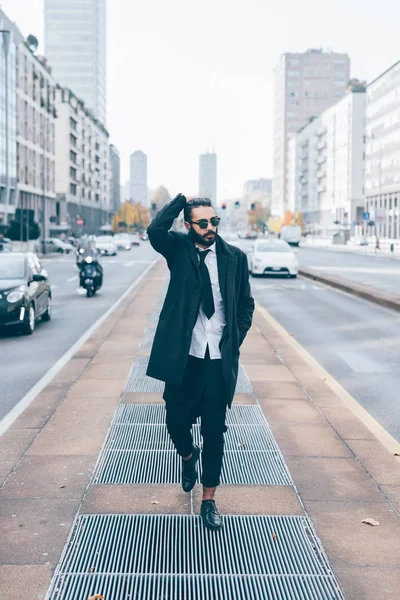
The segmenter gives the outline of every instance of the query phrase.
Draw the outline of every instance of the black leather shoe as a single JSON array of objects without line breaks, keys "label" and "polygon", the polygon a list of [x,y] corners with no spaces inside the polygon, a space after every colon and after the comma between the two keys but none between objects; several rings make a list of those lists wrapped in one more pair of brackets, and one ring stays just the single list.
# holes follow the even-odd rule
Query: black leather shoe
[{"label": "black leather shoe", "polygon": [[197,445],[193,445],[192,456],[189,460],[185,461],[182,458],[182,487],[185,492],[190,492],[193,488],[197,480],[198,475],[197,468],[196,464],[199,458],[200,454],[200,449]]},{"label": "black leather shoe", "polygon": [[207,529],[215,531],[221,529],[222,525],[222,520],[217,508],[214,500],[203,500],[201,506],[201,512],[200,512],[202,519],[204,525]]}]

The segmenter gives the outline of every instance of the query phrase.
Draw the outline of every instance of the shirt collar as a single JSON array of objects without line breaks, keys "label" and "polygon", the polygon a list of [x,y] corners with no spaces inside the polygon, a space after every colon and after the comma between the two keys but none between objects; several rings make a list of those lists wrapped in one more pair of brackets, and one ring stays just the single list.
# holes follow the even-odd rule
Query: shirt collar
[{"label": "shirt collar", "polygon": [[205,250],[209,250],[215,253],[216,253],[216,246],[215,241],[211,246],[205,249],[201,248],[195,244],[196,245],[196,249],[200,252],[204,252]]}]

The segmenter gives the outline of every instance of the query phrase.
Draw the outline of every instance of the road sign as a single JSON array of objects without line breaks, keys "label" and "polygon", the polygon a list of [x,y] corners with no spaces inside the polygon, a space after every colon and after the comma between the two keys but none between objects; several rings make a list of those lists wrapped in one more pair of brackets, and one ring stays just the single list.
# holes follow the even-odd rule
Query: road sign
[{"label": "road sign", "polygon": [[84,219],[82,218],[77,218],[76,221],[77,226],[83,226],[84,224]]},{"label": "road sign", "polygon": [[353,221],[353,227],[359,226],[358,225],[358,221]]},{"label": "road sign", "polygon": [[363,215],[363,220],[365,221],[369,221],[370,219],[370,213],[368,212],[364,212]]}]

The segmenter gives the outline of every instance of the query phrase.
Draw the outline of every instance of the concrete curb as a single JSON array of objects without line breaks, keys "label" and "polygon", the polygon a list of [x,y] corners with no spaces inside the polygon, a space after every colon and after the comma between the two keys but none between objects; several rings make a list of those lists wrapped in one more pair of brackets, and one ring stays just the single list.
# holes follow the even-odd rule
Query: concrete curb
[{"label": "concrete curb", "polygon": [[400,311],[400,297],[389,292],[383,292],[379,289],[350,281],[338,276],[332,276],[322,275],[313,269],[301,267],[298,273],[302,276],[312,280],[320,282],[340,290],[362,298],[394,310]]}]

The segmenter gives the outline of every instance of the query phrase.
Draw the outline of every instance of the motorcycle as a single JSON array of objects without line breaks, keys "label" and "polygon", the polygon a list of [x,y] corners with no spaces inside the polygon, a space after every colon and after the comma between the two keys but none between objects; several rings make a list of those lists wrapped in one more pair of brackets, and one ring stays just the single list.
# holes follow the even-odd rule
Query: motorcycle
[{"label": "motorcycle", "polygon": [[86,291],[86,295],[88,298],[94,295],[99,288],[101,287],[102,283],[102,274],[99,267],[98,263],[90,256],[86,256],[83,261],[79,263],[80,273],[80,284]]}]

